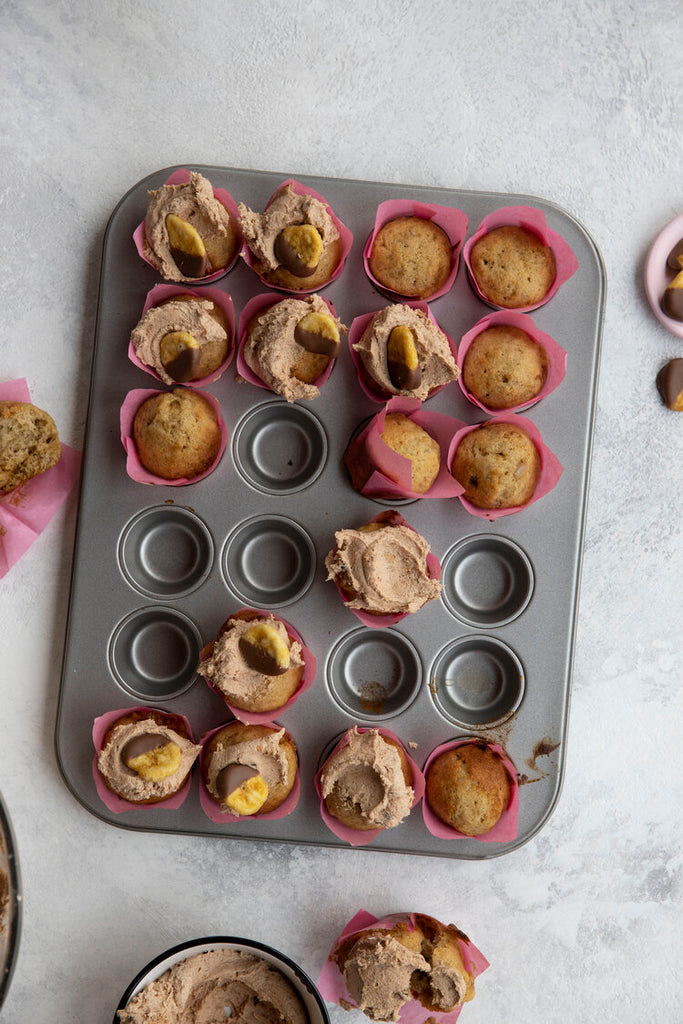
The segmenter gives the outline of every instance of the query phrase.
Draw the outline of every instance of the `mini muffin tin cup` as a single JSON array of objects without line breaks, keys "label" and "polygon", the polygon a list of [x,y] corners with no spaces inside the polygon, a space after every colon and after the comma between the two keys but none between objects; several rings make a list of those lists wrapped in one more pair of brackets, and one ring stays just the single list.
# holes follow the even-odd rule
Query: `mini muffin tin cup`
[{"label": "mini muffin tin cup", "polygon": [[[535,325],[569,352],[563,383],[525,414],[564,469],[545,497],[504,518],[471,515],[457,495],[428,498],[367,496],[353,489],[343,458],[351,437],[387,403],[364,391],[350,350],[344,345],[317,399],[292,403],[241,378],[235,361],[202,391],[218,404],[225,427],[226,449],[211,473],[180,486],[164,480],[145,487],[127,472],[127,453],[120,442],[120,413],[128,395],[143,390],[151,378],[126,357],[130,333],[160,275],[138,257],[129,239],[146,211],[147,193],[168,179],[172,169],[160,169],[133,186],[117,205],[105,231],[73,567],[55,737],[58,764],[67,786],[88,811],[109,825],[125,829],[353,849],[324,824],[314,780],[326,752],[352,726],[387,728],[400,738],[421,772],[430,753],[441,744],[469,736],[500,745],[521,774],[517,837],[484,843],[432,835],[417,808],[396,828],[384,830],[363,849],[465,860],[493,859],[520,847],[544,827],[559,799],[563,776],[605,286],[602,262],[589,234],[572,215],[545,200],[481,192],[302,177],[300,184],[323,195],[357,240],[369,237],[379,205],[390,198],[460,209],[474,226],[505,204],[534,205],[577,254],[578,270],[534,316]],[[239,607],[261,609],[294,624],[317,663],[312,683],[274,718],[293,736],[298,749],[300,790],[296,807],[279,818],[248,816],[237,822],[211,818],[202,807],[199,764],[194,764],[187,798],[171,814],[161,805],[112,812],[100,798],[92,772],[94,719],[135,704],[185,716],[195,737],[205,736],[231,718],[225,704],[198,674],[201,652]],[[442,584],[441,595],[412,614],[394,617],[356,616],[350,611],[324,567],[338,530],[357,527],[388,513],[407,521],[430,544],[430,564]],[[362,243],[353,243],[340,274],[325,290],[342,323],[349,325],[386,304],[364,273]],[[449,338],[463,338],[489,311],[470,287],[462,262],[453,285],[438,301],[438,322]],[[211,183],[259,211],[287,174],[198,166]],[[453,383],[430,396],[418,416],[473,427],[487,418]],[[242,259],[217,289],[230,296],[238,322],[250,302],[271,294]]]}]

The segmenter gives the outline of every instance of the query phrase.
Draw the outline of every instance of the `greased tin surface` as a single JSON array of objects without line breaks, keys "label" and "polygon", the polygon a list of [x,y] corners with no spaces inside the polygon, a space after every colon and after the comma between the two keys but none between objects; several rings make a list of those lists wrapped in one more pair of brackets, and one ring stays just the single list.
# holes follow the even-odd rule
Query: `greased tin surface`
[{"label": "greased tin surface", "polygon": [[[456,497],[393,503],[365,498],[352,489],[342,460],[347,443],[358,426],[381,408],[364,395],[345,344],[317,400],[292,403],[235,377],[235,362],[206,390],[218,400],[230,437],[221,463],[206,479],[181,487],[144,485],[129,478],[119,432],[119,410],[129,390],[164,387],[128,361],[129,333],[140,318],[147,292],[162,279],[138,256],[131,236],[146,212],[146,192],[163,184],[173,168],[152,173],[125,194],[110,219],[104,244],[74,565],[56,733],[57,756],[66,783],[86,808],[105,821],[124,828],[347,847],[325,826],[320,814],[313,776],[342,733],[353,725],[391,729],[421,768],[435,746],[470,735],[502,746],[520,775],[518,838],[505,842],[437,838],[427,830],[419,805],[399,827],[382,832],[365,848],[476,860],[494,857],[520,846],[545,824],[558,798],[562,779],[605,288],[604,268],[596,246],[583,227],[562,209],[534,197],[297,176],[297,180],[321,193],[355,237],[344,271],[319,293],[332,302],[343,324],[389,304],[363,272],[362,251],[380,203],[391,198],[455,207],[467,214],[469,238],[486,215],[514,203],[543,210],[549,227],[562,235],[578,258],[578,270],[545,305],[531,312],[533,323],[567,350],[567,373],[557,389],[522,414],[533,422],[564,469],[552,491],[518,513],[491,521],[470,515]],[[314,684],[275,721],[291,733],[299,749],[301,792],[295,811],[279,819],[215,823],[201,810],[197,766],[187,799],[174,811],[162,805],[113,813],[100,801],[93,778],[92,721],[106,712],[145,704],[188,716],[195,738],[232,719],[226,705],[196,673],[199,652],[231,614],[243,606],[274,611],[294,627],[318,661]],[[443,596],[387,630],[365,627],[344,605],[323,564],[339,528],[360,526],[391,506],[428,540],[442,567]],[[429,305],[440,326],[456,343],[490,310],[472,291],[462,258],[453,288]],[[291,175],[193,165],[213,183],[255,210],[263,210],[273,191]],[[230,273],[210,285],[231,295],[237,319],[249,299],[267,290],[241,259]],[[474,425],[489,418],[452,383],[427,401],[426,407]]]}]

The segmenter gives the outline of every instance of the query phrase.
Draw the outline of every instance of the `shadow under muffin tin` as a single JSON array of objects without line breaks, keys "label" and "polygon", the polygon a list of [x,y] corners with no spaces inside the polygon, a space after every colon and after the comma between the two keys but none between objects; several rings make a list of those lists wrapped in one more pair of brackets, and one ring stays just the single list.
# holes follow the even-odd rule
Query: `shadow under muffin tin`
[{"label": "shadow under muffin tin", "polygon": [[[533,319],[568,350],[567,376],[556,392],[526,411],[565,468],[557,487],[530,507],[493,523],[470,515],[456,498],[391,502],[366,499],[353,490],[341,458],[356,427],[379,409],[362,392],[345,345],[317,400],[292,404],[236,378],[234,364],[208,390],[219,402],[230,436],[222,461],[205,480],[182,487],[140,485],[128,477],[118,431],[119,410],[127,392],[149,382],[126,357],[128,339],[158,274],[138,258],[130,237],[145,213],[146,193],[168,177],[162,169],[132,187],[113,212],[105,237],[74,566],[56,734],[58,761],[66,782],[85,808],[109,823],[127,828],[345,847],[322,822],[313,778],[332,742],[352,725],[384,726],[395,732],[421,767],[436,745],[467,735],[502,744],[525,784],[521,788],[518,838],[508,843],[437,839],[426,830],[419,807],[398,827],[384,832],[365,848],[479,860],[519,847],[543,826],[557,801],[562,775],[604,295],[604,274],[599,254],[582,225],[554,205],[526,197],[300,177],[323,195],[355,235],[342,276],[320,292],[333,302],[342,323],[389,304],[363,273],[362,251],[379,203],[393,197],[458,207],[468,215],[470,235],[488,212],[516,201],[539,206],[578,256],[579,270]],[[144,704],[187,716],[196,738],[231,719],[230,711],[196,672],[200,652],[230,615],[244,606],[277,612],[297,630],[318,661],[314,684],[278,719],[298,744],[302,793],[295,811],[280,820],[214,824],[200,809],[196,767],[189,796],[178,811],[155,806],[114,814],[99,801],[92,777],[92,722],[105,711]],[[367,628],[345,607],[323,564],[337,529],[360,526],[392,504],[427,540],[442,566],[443,596],[389,629]],[[471,289],[462,260],[453,289],[430,305],[439,325],[457,341],[487,310]],[[213,184],[258,210],[286,175],[197,166]],[[472,424],[487,419],[453,383],[427,402],[429,408]],[[237,317],[248,300],[265,289],[243,261],[217,283],[233,298]]]}]

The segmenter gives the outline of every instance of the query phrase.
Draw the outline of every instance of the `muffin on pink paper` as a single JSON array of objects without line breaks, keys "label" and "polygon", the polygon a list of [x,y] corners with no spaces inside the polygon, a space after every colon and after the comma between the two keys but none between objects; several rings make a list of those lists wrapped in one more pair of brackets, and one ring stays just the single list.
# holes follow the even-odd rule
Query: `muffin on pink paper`
[{"label": "muffin on pink paper", "polygon": [[148,292],[140,320],[132,331],[128,353],[132,363],[167,385],[191,383],[196,386],[204,386],[218,380],[231,361],[234,353],[235,324],[234,309],[231,297],[220,289],[206,287],[199,291],[175,285],[157,285]]},{"label": "muffin on pink paper", "polygon": [[134,232],[134,239],[139,255],[169,281],[184,282],[209,282],[225,274],[235,263],[240,251],[242,240],[236,203],[226,190],[213,188],[210,181],[199,173],[182,168],[173,172],[159,189],[148,191],[148,201],[145,219]]},{"label": "muffin on pink paper", "polygon": [[441,593],[441,568],[427,541],[395,510],[386,510],[358,528],[344,528],[335,532],[335,545],[326,558],[327,579],[334,582],[347,607],[366,625],[378,628],[394,625],[407,615],[417,611],[430,601],[438,599]]},{"label": "muffin on pink paper", "polygon": [[428,1024],[432,1021],[455,1024],[464,1004],[475,997],[475,979],[489,967],[488,961],[467,936],[455,925],[442,923],[432,916],[420,913],[397,913],[379,919],[361,909],[347,924],[333,946],[317,982],[318,990],[325,999],[346,1009],[357,1008],[373,1021],[399,1021],[403,1024]]},{"label": "muffin on pink paper", "polygon": [[250,724],[271,723],[275,713],[288,709],[312,685],[316,672],[316,660],[292,625],[273,613],[243,607],[231,615],[220,628],[216,638],[201,651],[198,671],[210,686],[225,702],[237,719]]},{"label": "muffin on pink paper", "polygon": [[493,307],[528,311],[546,303],[578,268],[578,262],[571,248],[562,236],[548,227],[544,213],[539,208],[524,206],[510,206],[500,208],[483,219],[474,235],[464,244],[463,255],[470,282],[477,295],[485,302]]},{"label": "muffin on pink paper", "polygon": [[480,740],[464,739],[441,744],[429,756],[424,767],[426,789],[423,804],[423,816],[426,826],[433,835],[446,839],[471,838],[484,842],[506,842],[516,838],[519,804],[519,787],[516,769],[501,746]]},{"label": "muffin on pink paper", "polygon": [[559,460],[545,444],[539,431],[532,421],[518,415],[507,414],[496,417],[478,425],[465,427],[457,431],[451,441],[447,457],[451,472],[464,489],[458,498],[469,513],[491,520],[518,512],[546,494],[555,486],[564,470]]},{"label": "muffin on pink paper", "polygon": [[374,227],[364,247],[363,256],[366,273],[379,290],[393,297],[427,300],[435,299],[449,291],[457,274],[460,253],[467,229],[468,220],[464,212],[456,208],[409,200],[390,200],[380,204],[377,209]]},{"label": "muffin on pink paper", "polygon": [[492,313],[483,318],[462,338],[458,349],[459,385],[468,400],[488,413],[522,410],[546,397],[560,385],[566,373],[567,353],[553,338],[536,327],[529,315],[511,310]]},{"label": "muffin on pink paper", "polygon": [[394,396],[409,397],[424,401],[459,376],[456,347],[453,341],[439,326],[427,304],[419,301],[393,304],[375,312],[358,316],[353,321],[349,330],[349,347],[362,390],[373,401],[384,402]]},{"label": "muffin on pink paper", "polygon": [[117,813],[135,808],[160,805],[167,809],[176,809],[183,803],[189,790],[191,769],[201,749],[194,741],[188,720],[183,716],[147,707],[134,707],[105,713],[94,721],[92,735],[96,752],[93,764],[93,776],[99,796],[109,809]]},{"label": "muffin on pink paper", "polygon": [[247,303],[240,316],[238,333],[237,374],[239,378],[280,395],[291,403],[297,399],[312,400],[319,396],[320,389],[330,376],[340,349],[341,339],[348,331],[339,319],[332,303],[316,294],[284,298],[275,292],[257,295]]},{"label": "muffin on pink paper", "polygon": [[309,293],[328,284],[339,276],[352,245],[353,235],[334,212],[325,198],[313,189],[293,179],[288,179],[279,186],[270,198],[263,213],[255,212],[243,203],[239,203],[239,220],[244,239],[242,255],[248,266],[255,271],[264,284],[289,292]]},{"label": "muffin on pink paper", "polygon": [[428,412],[419,400],[396,397],[390,400],[349,443],[343,458],[354,488],[367,497],[407,499],[420,497],[439,498],[456,496],[463,491],[448,469],[447,458],[448,449],[454,430],[464,424],[444,414]]},{"label": "muffin on pink paper", "polygon": [[217,467],[226,446],[228,437],[226,426],[222,418],[218,401],[210,394],[187,388],[176,388],[169,392],[136,389],[128,393],[120,410],[121,441],[127,454],[126,468],[130,477],[138,482],[150,484],[177,486],[195,483],[207,476]]},{"label": "muffin on pink paper", "polygon": [[386,729],[353,727],[342,736],[315,777],[316,790],[320,799],[321,816],[330,830],[340,838],[354,846],[366,845],[384,830],[397,827],[405,820],[424,794],[424,780],[419,768],[396,735]]}]

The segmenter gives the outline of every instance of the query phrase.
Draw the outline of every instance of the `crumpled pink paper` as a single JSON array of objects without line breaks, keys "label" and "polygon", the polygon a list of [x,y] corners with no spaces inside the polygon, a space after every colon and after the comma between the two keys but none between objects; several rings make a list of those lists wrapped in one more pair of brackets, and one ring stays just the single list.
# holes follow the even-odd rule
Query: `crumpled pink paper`
[{"label": "crumpled pink paper", "polygon": [[[203,749],[199,757],[200,769],[200,804],[205,814],[215,823],[223,823],[238,824],[256,819],[260,821],[265,820],[275,820],[290,815],[297,805],[300,793],[300,771],[298,767],[293,788],[291,792],[279,807],[269,813],[249,815],[236,815],[229,811],[221,809],[220,805],[211,797],[204,782],[202,769],[204,753],[207,744],[213,735],[230,723],[224,724],[205,733],[200,740]],[[271,722],[263,724],[274,731],[278,731],[283,727]],[[292,736],[286,729],[286,735]]]},{"label": "crumpled pink paper", "polygon": [[[198,292],[189,287],[176,284],[157,284],[148,292],[140,319],[151,309],[172,298],[177,295],[192,295],[197,298],[213,301],[224,312],[228,325],[228,348],[225,360],[209,375],[191,382],[193,387],[203,387],[218,380],[233,359],[235,347],[235,319],[233,302],[230,295],[220,289],[205,287]],[[160,382],[161,378],[154,368],[145,364],[138,358],[131,339],[128,350],[128,357],[133,364]]]},{"label": "crumpled pink paper", "polygon": [[[4,577],[47,526],[63,503],[79,477],[81,462],[81,452],[62,443],[60,458],[56,465],[0,497],[0,578]],[[23,402],[31,402],[27,380],[21,378],[0,384],[0,400]]]},{"label": "crumpled pink paper", "polygon": [[[326,759],[325,763],[316,774],[314,780],[316,791],[320,800],[320,813],[327,827],[339,838],[355,847],[369,845],[375,838],[386,830],[384,828],[362,831],[348,827],[328,812],[322,793],[321,782],[321,775],[326,763],[341,749],[349,743],[350,734],[352,730],[347,730]],[[357,727],[358,734],[370,731],[376,731],[381,735],[398,742],[404,751],[410,765],[413,776],[412,788],[414,792],[414,796],[411,808],[416,807],[424,795],[425,785],[424,775],[399,738],[390,730],[380,727],[375,730],[362,727]]]},{"label": "crumpled pink paper", "polygon": [[[451,474],[446,459],[453,432],[466,424],[445,414],[427,411],[418,399],[395,396],[385,406],[348,445],[344,458],[347,469],[354,465],[354,475],[365,480],[359,490],[362,495],[373,498],[420,499],[456,497],[465,490]],[[401,413],[421,427],[438,442],[441,450],[441,465],[438,476],[427,492],[419,493],[411,489],[411,460],[391,449],[382,438],[386,413]]]},{"label": "crumpled pink paper", "polygon": [[[315,679],[317,668],[316,660],[310,649],[306,647],[300,635],[292,625],[274,612],[248,608],[243,608],[234,613],[231,618],[238,617],[245,612],[254,613],[260,618],[268,619],[271,615],[275,619],[283,624],[289,637],[295,640],[301,645],[304,664],[304,673],[300,684],[298,688],[285,704],[268,712],[253,712],[236,707],[230,703],[222,692],[207,678],[203,676],[207,684],[226,704],[236,719],[247,724],[271,724],[274,718],[292,706],[306,690],[310,688]],[[208,655],[209,648],[213,646],[214,641],[202,650],[200,657],[203,661]]]},{"label": "crumpled pink paper", "polygon": [[172,486],[181,486],[197,483],[213,472],[220,462],[228,440],[228,430],[221,414],[219,403],[214,396],[206,392],[198,391],[214,408],[222,437],[221,445],[216,458],[210,467],[201,474],[190,479],[182,478],[172,480],[159,477],[147,471],[140,461],[133,436],[133,425],[135,416],[142,403],[148,398],[161,392],[151,389],[134,389],[128,393],[120,410],[120,420],[121,442],[127,454],[126,470],[131,479],[146,484]]},{"label": "crumpled pink paper", "polygon": [[[385,403],[390,397],[402,397],[392,395],[380,389],[369,377],[366,372],[360,355],[353,347],[360,339],[377,311],[359,315],[353,320],[348,332],[348,345],[352,360],[356,369],[359,383],[364,394],[374,402]],[[453,357],[457,362],[457,348],[454,341],[438,323],[429,306],[426,302],[409,300],[397,304],[404,305],[419,310],[446,336]],[[454,382],[449,381],[448,384],[441,385],[433,389],[427,397],[426,401]]]},{"label": "crumpled pink paper", "polygon": [[[489,832],[475,836],[468,836],[446,824],[434,814],[427,800],[423,800],[422,811],[425,825],[433,836],[444,839],[470,839],[482,842],[508,842],[514,840],[518,833],[519,787],[517,772],[501,745],[487,742],[486,746],[500,757],[508,773],[511,783],[511,790],[509,802],[500,819]],[[425,778],[431,764],[440,754],[463,745],[480,741],[467,738],[441,744],[432,751],[424,765]]]},{"label": "crumpled pink paper", "polygon": [[478,288],[471,266],[470,253],[475,243],[485,234],[498,227],[509,225],[522,227],[538,235],[543,244],[551,247],[556,258],[556,277],[548,292],[540,302],[531,305],[517,308],[517,312],[526,312],[539,307],[548,302],[557,291],[578,269],[578,261],[572,249],[562,236],[548,227],[543,211],[534,207],[516,205],[499,208],[484,218],[473,236],[468,239],[463,249],[463,259],[468,271],[468,276],[473,289],[482,301],[494,308],[500,308]]},{"label": "crumpled pink paper", "polygon": [[[212,187],[214,195],[230,213],[238,233],[238,238],[233,258],[227,266],[201,278],[194,279],[190,282],[191,286],[213,282],[226,275],[235,265],[239,257],[242,244],[242,236],[240,227],[238,207],[234,199],[226,189]],[[145,223],[144,218],[134,232],[133,239],[139,256],[159,274],[159,268],[145,255]],[[169,185],[186,184],[190,178],[190,171],[185,168],[178,168],[167,178],[164,184]]]},{"label": "crumpled pink paper", "polygon": [[[249,300],[242,310],[239,318],[236,364],[237,375],[249,383],[273,393],[273,389],[250,368],[244,357],[244,349],[248,335],[248,329],[252,320],[277,303],[285,300],[281,293],[262,293]],[[336,363],[336,359],[330,359],[322,374],[312,383],[320,389],[329,377]],[[320,296],[334,318],[338,319],[334,304],[324,297]],[[290,298],[297,298],[295,294]]]},{"label": "crumpled pink paper", "polygon": [[[467,399],[489,414],[495,415],[504,412],[519,411],[530,407],[546,397],[559,386],[566,375],[567,353],[551,336],[537,328],[528,314],[510,310],[504,310],[489,314],[477,322],[472,329],[463,336],[459,344],[457,362],[461,372],[458,381],[460,388]],[[504,410],[490,408],[478,399],[467,389],[463,379],[463,368],[466,355],[472,343],[479,334],[492,327],[503,325],[515,327],[526,333],[545,350],[548,361],[548,370],[546,380],[539,394],[525,402]]]},{"label": "crumpled pink paper", "polygon": [[257,275],[264,285],[277,289],[281,292],[303,295],[308,294],[326,287],[336,279],[341,273],[353,242],[353,234],[334,212],[325,198],[314,189],[293,179],[287,179],[276,188],[266,204],[266,210],[279,191],[289,185],[296,194],[312,196],[324,205],[339,234],[342,244],[342,251],[339,263],[328,280],[314,287],[298,289],[290,289],[272,282],[261,276],[256,269],[256,260],[245,239],[241,252],[244,261]]},{"label": "crumpled pink paper", "polygon": [[[399,913],[378,919],[364,910],[359,910],[347,924],[337,939],[318,978],[317,987],[323,998],[329,1002],[346,1007],[358,1005],[347,990],[342,973],[335,959],[336,953],[343,940],[356,933],[371,928],[391,930],[399,922],[410,922],[414,929],[416,925],[415,914]],[[401,1009],[399,1015],[399,1024],[427,1024],[432,1020],[446,1024],[455,1024],[462,1009],[462,1005],[449,1012],[437,1012],[426,1009],[417,999],[411,999]],[[475,979],[490,966],[488,961],[477,947],[464,936],[458,940],[465,967]]]},{"label": "crumpled pink paper", "polygon": [[[417,614],[408,612],[399,613],[374,615],[361,609],[348,608],[364,625],[373,628],[387,628],[399,622],[409,614]],[[394,525],[402,525],[417,532],[403,517],[397,510],[388,510],[377,514],[370,522],[381,520]],[[439,559],[430,551],[425,558],[428,577],[433,580],[441,580],[441,565]],[[335,585],[344,603],[348,606],[349,599],[335,579]]]},{"label": "crumpled pink paper", "polygon": [[448,235],[452,248],[452,263],[450,272],[444,284],[438,290],[426,297],[430,302],[448,292],[451,288],[457,275],[460,253],[467,229],[468,219],[464,211],[451,207],[446,207],[431,203],[424,203],[417,201],[400,199],[385,201],[378,206],[373,230],[367,240],[363,252],[364,265],[367,276],[379,291],[392,297],[401,295],[376,280],[370,269],[369,259],[376,234],[387,222],[402,217],[417,217],[432,221]]},{"label": "crumpled pink paper", "polygon": [[[539,430],[531,420],[516,414],[502,414],[484,422],[488,423],[509,423],[522,427],[530,436],[539,451],[541,462],[541,474],[535,491],[531,499],[526,505],[491,509],[480,508],[460,494],[459,499],[466,510],[472,515],[493,521],[503,516],[514,514],[527,508],[550,491],[558,482],[563,472],[563,467],[558,458],[544,442]],[[451,466],[458,445],[467,433],[483,425],[481,423],[464,427],[455,433],[450,444],[446,463]]]},{"label": "crumpled pink paper", "polygon": [[[189,792],[192,774],[191,769],[183,786],[168,799],[151,804],[140,804],[125,800],[114,793],[106,786],[97,767],[98,755],[103,745],[106,733],[118,719],[133,712],[148,712],[153,709],[142,706],[136,706],[108,712],[96,718],[93,723],[92,732],[93,743],[96,751],[92,764],[92,774],[98,795],[105,805],[114,813],[120,813],[132,810],[147,810],[155,808],[166,810],[177,810],[184,802]],[[187,728],[190,739],[195,743],[189,722],[185,716],[178,716],[182,718]],[[155,708],[155,713],[164,714]]]}]

